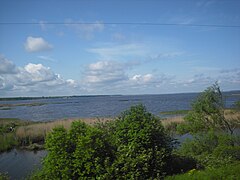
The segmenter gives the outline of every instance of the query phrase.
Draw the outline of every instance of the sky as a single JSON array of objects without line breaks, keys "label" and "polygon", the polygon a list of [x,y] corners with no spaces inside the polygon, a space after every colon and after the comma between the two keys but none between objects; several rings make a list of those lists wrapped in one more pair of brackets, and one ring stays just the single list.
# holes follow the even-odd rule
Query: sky
[{"label": "sky", "polygon": [[20,0],[0,0],[0,97],[27,96],[95,95],[128,94],[160,94],[194,92],[199,92],[217,82],[223,91],[240,90],[240,0],[100,0]]}]

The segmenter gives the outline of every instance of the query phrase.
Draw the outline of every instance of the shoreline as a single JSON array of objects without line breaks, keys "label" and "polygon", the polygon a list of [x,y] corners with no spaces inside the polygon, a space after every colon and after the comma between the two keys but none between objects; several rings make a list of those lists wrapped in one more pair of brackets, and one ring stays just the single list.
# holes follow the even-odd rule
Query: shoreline
[{"label": "shoreline", "polygon": [[[68,130],[71,126],[72,122],[79,120],[88,124],[92,125],[96,123],[104,123],[108,121],[112,121],[118,117],[102,117],[82,118],[78,118],[74,117],[72,118],[67,118],[59,119],[48,121],[41,121],[37,122],[31,121],[27,121],[14,118],[0,118],[0,126],[1,130],[0,139],[0,153],[16,148],[31,150],[37,150],[44,149],[45,140],[48,133],[52,131],[52,129],[58,126],[62,126]],[[163,126],[169,131],[173,132],[177,130],[176,129],[177,125],[184,122],[184,118],[185,114],[178,114],[176,110],[175,113],[169,112],[171,115],[168,117],[163,118],[159,117]],[[240,112],[235,112],[231,110],[227,109],[225,112],[226,119],[227,118],[234,120],[240,119]]]}]

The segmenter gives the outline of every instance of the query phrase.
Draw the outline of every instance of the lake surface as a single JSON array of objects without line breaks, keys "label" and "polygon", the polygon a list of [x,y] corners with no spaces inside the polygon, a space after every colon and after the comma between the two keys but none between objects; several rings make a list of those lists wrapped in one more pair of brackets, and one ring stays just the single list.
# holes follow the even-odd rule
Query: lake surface
[{"label": "lake surface", "polygon": [[41,150],[43,151],[35,151],[37,152],[31,151],[21,150],[13,149],[12,151],[6,152],[0,154],[0,172],[7,172],[11,179],[17,180],[22,179],[26,177],[33,171],[36,169],[41,167],[41,162],[42,158],[46,156],[47,152],[48,151]]},{"label": "lake surface", "polygon": [[[46,99],[28,100],[6,101],[0,101],[0,104],[24,104],[41,103],[44,105],[38,106],[18,106],[12,107],[8,110],[0,110],[0,118],[17,118],[25,120],[38,121],[45,121],[68,118],[103,117],[113,117],[118,115],[122,112],[127,109],[132,105],[141,104],[145,105],[148,110],[152,113],[156,115],[163,111],[171,111],[176,110],[191,109],[191,104],[196,98],[198,94],[196,93],[186,93],[184,94],[177,94],[155,95],[145,95],[103,96],[81,96],[77,97]],[[236,100],[240,100],[240,96],[236,96],[230,97],[231,93],[229,92],[224,94],[228,96],[225,100],[226,107],[231,107]]]}]

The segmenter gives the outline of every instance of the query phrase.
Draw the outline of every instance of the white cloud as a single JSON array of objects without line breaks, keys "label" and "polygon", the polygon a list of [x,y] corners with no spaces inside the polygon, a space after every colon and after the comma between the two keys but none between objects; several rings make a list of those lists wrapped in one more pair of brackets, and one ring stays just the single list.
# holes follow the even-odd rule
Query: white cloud
[{"label": "white cloud", "polygon": [[30,63],[24,67],[25,72],[27,72],[30,77],[30,80],[33,82],[38,82],[49,81],[54,80],[58,78],[58,75],[54,74],[50,69],[49,67],[46,67],[41,64],[34,64]]},{"label": "white cloud", "polygon": [[[69,79],[65,80],[58,74],[53,72],[50,67],[47,67],[41,64],[36,64],[30,63],[22,67],[17,67],[11,62],[5,59],[4,62],[11,65],[10,68],[1,68],[4,66],[0,66],[0,69],[4,69],[3,73],[0,73],[0,95],[16,95],[18,96],[22,94],[28,96],[33,94],[40,95],[48,95],[52,93],[55,95],[62,93],[64,96],[68,93],[74,93],[79,87],[77,83],[73,79]],[[15,70],[13,74],[13,69]]]},{"label": "white cloud", "polygon": [[3,74],[13,74],[17,73],[17,69],[15,65],[10,61],[4,57],[5,56],[0,55],[0,75]]},{"label": "white cloud", "polygon": [[138,83],[142,83],[140,84],[144,83],[147,83],[153,81],[154,77],[152,74],[141,75],[137,74],[139,75],[135,75],[131,78],[132,80],[137,82]]},{"label": "white cloud", "polygon": [[84,38],[87,39],[92,39],[94,37],[94,33],[103,31],[105,26],[104,25],[101,21],[95,21],[95,22],[91,24],[92,23],[85,23],[82,21],[74,21],[70,19],[65,21],[65,25],[75,31],[79,36]]},{"label": "white cloud", "polygon": [[56,62],[56,60],[48,56],[38,56],[38,58],[44,60],[52,62]]},{"label": "white cloud", "polygon": [[27,38],[25,43],[25,47],[26,51],[30,52],[34,52],[45,51],[50,50],[54,47],[46,41],[41,37],[34,37],[30,36],[28,37]]},{"label": "white cloud", "polygon": [[90,84],[98,84],[111,83],[115,83],[119,81],[122,81],[127,79],[127,77],[125,73],[125,69],[124,65],[115,61],[100,61],[89,65],[85,71],[84,82]]},{"label": "white cloud", "polygon": [[181,51],[176,52],[178,51],[175,52],[171,52],[159,53],[154,55],[154,54],[149,56],[149,57],[146,61],[146,62],[151,61],[156,61],[161,60],[172,59],[183,55],[185,53]]},{"label": "white cloud", "polygon": [[111,45],[111,46],[103,48],[95,48],[87,49],[88,52],[94,53],[100,56],[101,58],[106,59],[113,59],[122,57],[127,56],[137,56],[146,55],[148,52],[147,48],[140,44],[135,44],[131,43],[133,44],[126,44],[114,46]]},{"label": "white cloud", "polygon": [[90,64],[85,70],[82,83],[85,87],[86,91],[92,93],[92,92],[102,94],[111,93],[109,94],[116,93],[131,93],[136,92],[135,93],[143,93],[149,89],[155,90],[162,87],[163,85],[171,82],[174,76],[170,76],[163,74],[153,74],[149,73],[143,74],[137,74],[130,76],[129,74],[131,70],[129,63],[122,63],[115,61],[98,61],[98,62]]}]

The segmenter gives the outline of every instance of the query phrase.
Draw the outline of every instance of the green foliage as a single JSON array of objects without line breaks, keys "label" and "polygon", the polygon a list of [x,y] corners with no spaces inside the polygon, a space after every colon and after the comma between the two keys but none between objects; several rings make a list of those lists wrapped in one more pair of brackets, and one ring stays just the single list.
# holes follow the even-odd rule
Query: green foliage
[{"label": "green foliage", "polygon": [[18,143],[15,137],[14,133],[3,133],[5,134],[0,134],[0,152],[6,151],[12,149],[15,145],[19,144]]},{"label": "green foliage", "polygon": [[219,179],[234,180],[240,179],[239,168],[240,170],[240,162],[236,162],[236,163],[228,165],[223,166],[219,168],[214,168],[203,170],[198,171],[200,170],[193,169],[187,173],[179,175],[171,176],[166,177],[165,180],[188,180],[193,179],[200,180],[204,179],[205,180]]},{"label": "green foliage", "polygon": [[158,119],[151,114],[147,112],[144,106],[141,105],[133,107],[129,110],[123,113],[119,118],[114,121],[103,124],[98,124],[94,126],[87,125],[82,122],[74,122],[71,127],[70,131],[68,132],[62,127],[56,128],[48,136],[46,142],[46,147],[49,153],[45,159],[43,170],[33,175],[34,179],[123,179],[150,179],[163,177],[167,172],[168,167],[167,167],[171,153],[171,140],[166,134],[163,127]]},{"label": "green foliage", "polygon": [[234,108],[239,111],[240,111],[240,101],[236,101],[234,104]]},{"label": "green foliage", "polygon": [[110,167],[114,158],[114,149],[108,141],[109,137],[106,135],[102,129],[96,127],[92,127],[82,122],[78,121],[77,122],[73,122],[70,131],[68,132],[62,127],[55,128],[52,133],[49,134],[46,141],[46,147],[49,152],[47,156],[44,160],[44,164],[43,171],[33,175],[35,179],[41,178],[46,179],[74,179],[99,178],[106,178]]},{"label": "green foliage", "polygon": [[10,179],[8,175],[5,173],[1,173],[0,171],[0,180],[9,180]]},{"label": "green foliage", "polygon": [[131,107],[131,109],[123,113],[121,117],[115,121],[115,130],[114,137],[116,141],[117,150],[116,154],[117,158],[113,165],[114,169],[114,174],[118,177],[124,177],[128,179],[136,179],[141,178],[145,179],[152,178],[158,178],[162,176],[166,173],[166,162],[170,155],[171,149],[170,139],[166,134],[163,127],[158,119],[151,114],[147,112],[144,106],[140,105],[138,106]]},{"label": "green foliage", "polygon": [[184,133],[189,132],[193,134],[195,134],[201,132],[206,132],[210,130],[223,131],[233,133],[233,128],[231,127],[231,123],[224,116],[224,110],[223,97],[219,87],[218,84],[214,84],[203,92],[192,105],[192,111],[191,111],[186,115],[185,119],[185,123],[181,124],[178,129],[180,133]]},{"label": "green foliage", "polygon": [[77,139],[77,145],[75,150],[73,154],[74,159],[73,161],[74,167],[73,174],[75,178],[84,178],[88,177],[95,178],[93,177],[100,178],[105,178],[105,179],[109,176],[110,168],[114,159],[114,149],[112,145],[108,142],[109,137],[104,134],[104,131],[95,127],[90,127],[86,132],[85,136],[79,136]]},{"label": "green foliage", "polygon": [[186,156],[191,157],[197,160],[201,167],[201,165],[202,165],[206,167],[219,167],[223,165],[229,164],[235,161],[239,161],[240,151],[240,145],[239,147],[240,136],[234,136],[227,134],[221,134],[211,131],[210,131],[205,134],[201,134],[195,135],[193,139],[191,140],[189,139],[182,143],[181,147],[180,148],[177,152],[182,155]]},{"label": "green foliage", "polygon": [[67,131],[62,127],[58,127],[60,128],[55,128],[52,133],[48,135],[46,142],[46,147],[48,151],[48,153],[47,157],[44,161],[44,170],[46,173],[48,178],[58,179],[59,178],[65,179],[70,177],[71,173],[71,162],[71,156],[69,156],[69,151],[70,143],[67,135]]}]

